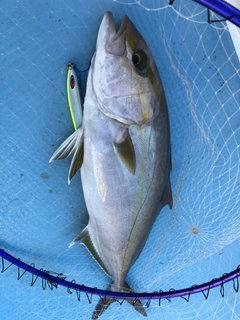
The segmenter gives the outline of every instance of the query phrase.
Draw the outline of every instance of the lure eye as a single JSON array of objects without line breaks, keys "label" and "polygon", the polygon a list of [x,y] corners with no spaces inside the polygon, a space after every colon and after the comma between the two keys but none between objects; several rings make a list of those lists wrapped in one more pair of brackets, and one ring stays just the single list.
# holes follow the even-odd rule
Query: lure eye
[{"label": "lure eye", "polygon": [[140,50],[138,51],[136,51],[132,56],[132,61],[136,69],[140,70],[140,71],[144,70],[147,65],[147,56],[144,51]]},{"label": "lure eye", "polygon": [[75,80],[73,75],[71,75],[70,79],[70,83],[71,89],[74,89],[75,85]]}]

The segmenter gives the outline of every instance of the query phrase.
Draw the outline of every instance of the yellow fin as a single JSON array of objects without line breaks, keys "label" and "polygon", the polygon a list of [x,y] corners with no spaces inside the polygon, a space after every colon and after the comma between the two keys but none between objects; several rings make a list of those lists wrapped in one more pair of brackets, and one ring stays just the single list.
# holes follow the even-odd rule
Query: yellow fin
[{"label": "yellow fin", "polygon": [[134,175],[136,170],[136,160],[134,148],[131,138],[129,134],[129,130],[126,128],[126,129],[124,132],[122,139],[118,142],[115,141],[114,144],[115,149],[120,159],[129,171],[130,173]]}]

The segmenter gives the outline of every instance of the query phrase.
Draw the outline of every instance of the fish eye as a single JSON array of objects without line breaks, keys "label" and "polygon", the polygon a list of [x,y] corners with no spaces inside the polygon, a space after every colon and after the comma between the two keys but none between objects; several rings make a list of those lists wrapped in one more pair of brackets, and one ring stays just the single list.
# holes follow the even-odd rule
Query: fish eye
[{"label": "fish eye", "polygon": [[140,57],[137,53],[133,55],[132,60],[133,63],[136,67],[140,62]]},{"label": "fish eye", "polygon": [[132,56],[132,61],[134,65],[137,69],[141,71],[146,67],[147,63],[147,56],[144,51],[140,50],[138,51],[136,51]]}]

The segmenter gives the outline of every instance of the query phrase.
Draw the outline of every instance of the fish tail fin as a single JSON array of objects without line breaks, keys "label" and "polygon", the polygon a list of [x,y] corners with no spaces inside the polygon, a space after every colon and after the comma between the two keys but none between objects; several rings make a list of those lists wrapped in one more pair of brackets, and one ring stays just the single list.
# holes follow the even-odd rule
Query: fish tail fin
[{"label": "fish tail fin", "polygon": [[75,174],[81,166],[83,161],[83,142],[84,136],[82,127],[80,127],[80,128],[67,138],[54,153],[49,162],[53,162],[52,161],[66,158],[70,156],[73,156],[70,167],[69,172],[68,178],[68,182],[69,184],[71,180]]},{"label": "fish tail fin", "polygon": [[[97,320],[107,309],[112,303],[116,301],[116,299],[109,297],[105,296],[107,297],[100,298],[99,302],[98,303],[92,316],[92,320]],[[147,317],[147,314],[140,300],[137,299],[135,300],[126,299],[126,301],[132,305],[135,309],[137,311],[143,315],[143,316]],[[113,291],[124,292],[128,293],[133,291],[127,283],[125,282],[124,286],[123,288],[119,288],[113,283],[108,289],[108,291]]]}]

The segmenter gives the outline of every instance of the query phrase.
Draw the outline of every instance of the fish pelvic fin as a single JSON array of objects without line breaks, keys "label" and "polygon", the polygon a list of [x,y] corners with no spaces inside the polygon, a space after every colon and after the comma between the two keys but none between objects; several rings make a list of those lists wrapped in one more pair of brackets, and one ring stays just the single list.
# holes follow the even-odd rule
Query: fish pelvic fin
[{"label": "fish pelvic fin", "polygon": [[[106,297],[101,297],[94,311],[92,316],[92,320],[97,320],[107,309],[112,303],[118,301],[115,299],[110,297],[104,296]],[[140,300],[136,299],[134,300],[126,299],[126,301],[132,305],[135,309],[137,311],[144,316],[147,317],[147,314]],[[126,292],[126,293],[133,292],[133,291],[127,283],[125,281],[124,287],[118,288],[114,283],[109,287],[107,291],[111,291]]]},{"label": "fish pelvic fin", "polygon": [[68,179],[68,184],[80,168],[83,162],[83,145],[84,138],[83,129],[81,126],[80,128],[67,138],[60,146],[51,157],[49,162],[51,162],[55,160],[58,160],[73,156],[70,166],[69,170]]},{"label": "fish pelvic fin", "polygon": [[88,226],[86,226],[80,234],[70,243],[69,248],[71,247],[79,241],[81,241],[86,247],[94,258],[105,272],[109,275],[109,273],[101,258],[100,257],[93,244],[88,230]]},{"label": "fish pelvic fin", "polygon": [[132,175],[134,175],[136,170],[136,160],[134,147],[130,136],[128,128],[126,128],[119,140],[120,141],[114,141],[113,143],[116,151],[119,158],[129,171]]}]

